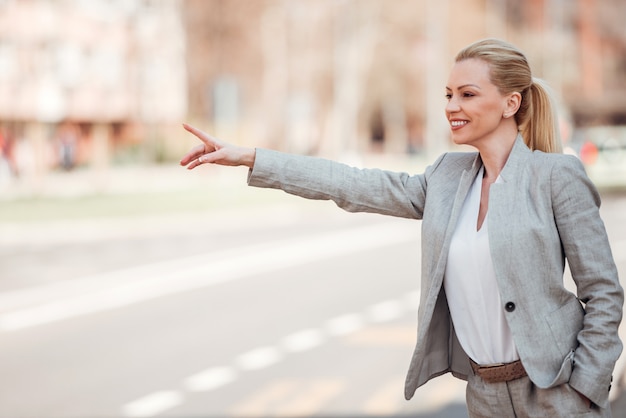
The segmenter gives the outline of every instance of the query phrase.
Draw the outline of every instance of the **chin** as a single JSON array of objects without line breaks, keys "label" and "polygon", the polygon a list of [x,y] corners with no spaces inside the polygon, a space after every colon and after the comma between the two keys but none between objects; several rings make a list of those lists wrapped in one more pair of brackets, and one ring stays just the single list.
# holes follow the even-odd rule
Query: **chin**
[{"label": "chin", "polygon": [[454,144],[459,145],[469,145],[469,141],[470,142],[467,137],[456,135],[453,133],[451,136],[451,138]]},{"label": "chin", "polygon": [[469,138],[466,136],[454,136],[454,134],[451,138],[453,143],[458,146],[465,146],[470,147],[474,149],[478,149],[476,145],[476,140],[475,142],[473,138]]}]

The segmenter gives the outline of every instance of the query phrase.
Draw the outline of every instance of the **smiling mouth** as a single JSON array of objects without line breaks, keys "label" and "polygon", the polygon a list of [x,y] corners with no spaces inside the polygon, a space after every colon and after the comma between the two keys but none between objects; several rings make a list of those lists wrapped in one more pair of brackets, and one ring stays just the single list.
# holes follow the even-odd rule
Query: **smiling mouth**
[{"label": "smiling mouth", "polygon": [[450,121],[451,126],[454,127],[460,127],[465,125],[469,122],[467,121],[453,120],[455,121]]}]

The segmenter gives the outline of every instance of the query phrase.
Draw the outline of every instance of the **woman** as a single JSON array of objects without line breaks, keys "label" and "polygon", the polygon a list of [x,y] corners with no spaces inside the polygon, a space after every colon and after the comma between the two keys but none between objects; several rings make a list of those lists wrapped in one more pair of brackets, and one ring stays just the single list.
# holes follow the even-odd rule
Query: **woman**
[{"label": "woman", "polygon": [[[422,220],[422,271],[420,307],[418,314],[418,339],[406,380],[405,395],[409,400],[417,388],[432,378],[448,372],[467,381],[467,405],[470,417],[611,417],[608,397],[614,365],[622,350],[617,331],[622,317],[623,294],[602,220],[599,215],[600,197],[576,158],[561,154],[555,116],[547,90],[532,76],[526,57],[511,44],[489,38],[470,45],[458,53],[446,87],[447,106],[445,110],[454,143],[472,145],[479,153],[445,153],[421,175],[411,175],[372,169],[357,169],[323,159],[290,155],[262,149],[249,149],[226,144],[188,125],[184,127],[203,142],[180,161],[190,169],[206,163],[249,166],[249,185],[276,188],[310,199],[330,199],[347,211],[364,211]],[[566,259],[577,287],[575,295],[562,285]]]}]

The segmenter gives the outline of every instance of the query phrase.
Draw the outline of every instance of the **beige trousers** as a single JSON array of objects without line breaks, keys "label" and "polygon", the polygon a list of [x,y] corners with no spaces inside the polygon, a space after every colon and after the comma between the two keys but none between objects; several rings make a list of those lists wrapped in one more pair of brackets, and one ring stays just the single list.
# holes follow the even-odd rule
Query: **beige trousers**
[{"label": "beige trousers", "polygon": [[486,383],[479,376],[469,375],[466,396],[469,418],[576,418],[580,417],[611,418],[611,409],[603,409],[594,405],[590,408],[574,390],[567,384],[549,389],[539,389],[526,377],[508,382],[496,383]]}]

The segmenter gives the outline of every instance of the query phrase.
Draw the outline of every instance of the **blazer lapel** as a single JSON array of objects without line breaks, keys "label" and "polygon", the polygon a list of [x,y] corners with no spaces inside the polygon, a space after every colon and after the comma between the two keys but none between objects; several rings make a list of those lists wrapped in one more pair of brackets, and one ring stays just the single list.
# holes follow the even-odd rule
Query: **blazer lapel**
[{"label": "blazer lapel", "polygon": [[505,277],[506,273],[500,270],[509,264],[506,259],[513,256],[511,248],[511,231],[515,226],[515,219],[514,215],[517,211],[521,199],[526,197],[520,196],[519,187],[521,179],[525,176],[524,171],[528,165],[527,160],[532,153],[523,141],[519,134],[500,176],[502,181],[491,185],[490,190],[488,214],[487,214],[489,226],[488,231],[492,258],[497,278]]},{"label": "blazer lapel", "polygon": [[435,272],[435,283],[431,288],[431,292],[439,293],[444,275],[452,236],[455,230],[458,219],[464,202],[471,186],[479,170],[482,166],[482,161],[478,153],[470,168],[463,170],[455,196],[445,232],[443,243],[439,256]]},{"label": "blazer lapel", "polygon": [[471,168],[463,171],[455,197],[449,221],[446,232],[446,241],[448,244],[456,227],[456,226],[463,204],[464,203],[470,188],[474,181],[478,172],[482,165],[482,162],[478,154],[473,163]]}]

